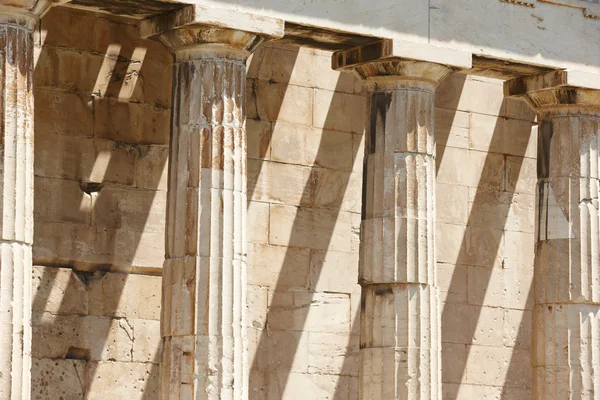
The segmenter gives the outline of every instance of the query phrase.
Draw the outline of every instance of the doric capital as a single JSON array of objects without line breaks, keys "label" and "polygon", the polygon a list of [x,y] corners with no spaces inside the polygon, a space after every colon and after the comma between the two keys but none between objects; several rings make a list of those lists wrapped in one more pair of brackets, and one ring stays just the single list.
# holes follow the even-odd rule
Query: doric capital
[{"label": "doric capital", "polygon": [[260,16],[227,9],[209,8],[197,5],[190,5],[174,11],[143,20],[140,24],[139,29],[140,36],[145,38],[156,37],[172,51],[178,61],[200,57],[204,57],[210,54],[220,57],[244,60],[265,40],[282,38],[284,34],[284,22],[279,19]]},{"label": "doric capital", "polygon": [[334,53],[332,59],[332,69],[337,70],[350,70],[368,82],[376,82],[406,80],[411,80],[427,82],[436,85],[449,74],[452,70],[467,69],[471,67],[471,54],[425,44],[413,43],[389,39],[383,39],[364,45],[340,51]]},{"label": "doric capital", "polygon": [[28,28],[33,29],[38,20],[49,10],[52,5],[60,2],[61,1],[45,0],[0,0],[0,24],[6,24],[23,26]]},{"label": "doric capital", "polygon": [[504,89],[506,97],[521,97],[536,111],[542,111],[550,109],[574,109],[600,111],[600,75],[595,73],[573,70],[558,70],[544,74],[513,79],[505,82]]}]

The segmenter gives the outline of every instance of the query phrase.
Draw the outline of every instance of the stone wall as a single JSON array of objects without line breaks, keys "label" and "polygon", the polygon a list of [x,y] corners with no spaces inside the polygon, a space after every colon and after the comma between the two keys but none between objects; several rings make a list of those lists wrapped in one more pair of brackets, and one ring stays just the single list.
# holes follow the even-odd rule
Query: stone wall
[{"label": "stone wall", "polygon": [[[159,350],[160,273],[164,256],[165,200],[171,89],[171,58],[159,43],[139,40],[133,25],[78,11],[54,9],[44,18],[37,36],[36,95],[34,295],[33,393],[38,399],[156,399]],[[248,323],[251,400],[357,400],[360,288],[357,284],[363,144],[367,97],[363,85],[352,76],[331,71],[329,53],[274,44],[263,46],[248,62]],[[441,292],[444,399],[528,399],[530,395],[530,327],[534,237],[535,134],[532,130],[533,115],[523,103],[503,99],[501,81],[455,74],[440,86],[437,101],[438,212],[437,223],[438,282]]]}]

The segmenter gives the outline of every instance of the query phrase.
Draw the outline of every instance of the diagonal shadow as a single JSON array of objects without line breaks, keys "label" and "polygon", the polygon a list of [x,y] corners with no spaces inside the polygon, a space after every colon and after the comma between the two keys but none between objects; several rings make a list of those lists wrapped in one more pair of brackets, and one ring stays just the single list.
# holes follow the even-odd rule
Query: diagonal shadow
[{"label": "diagonal shadow", "polygon": [[[255,357],[250,369],[251,388],[256,387],[266,388],[269,397],[274,396],[281,398],[288,383],[294,358],[298,351],[301,336],[300,332],[285,331],[285,354],[279,352],[276,357],[273,350],[277,348],[277,340],[271,336],[269,324],[271,313],[276,310],[279,326],[304,326],[308,315],[309,309],[315,293],[311,292],[301,292],[307,295],[301,299],[302,305],[290,305],[288,300],[290,292],[286,290],[287,285],[286,278],[290,276],[295,265],[293,261],[294,255],[288,246],[270,303],[266,319],[266,326],[261,332],[256,350],[259,355]],[[319,224],[319,230],[324,238],[323,248],[328,248],[331,241],[335,223],[340,212],[343,195],[346,191],[351,171],[336,171],[341,173],[337,175],[336,189],[340,194],[326,206],[332,213],[327,222]],[[306,228],[301,218],[296,214],[292,227],[289,243],[290,246],[301,241],[306,234]],[[337,92],[342,87],[339,78],[331,102],[324,126],[331,126],[335,118],[335,114],[331,111],[342,105]],[[314,179],[318,177],[318,165],[311,168],[311,177],[303,189],[301,199],[307,199],[312,198],[315,183]],[[328,133],[324,132],[317,152],[316,159],[321,159],[328,152],[323,143],[323,137]],[[264,392],[250,390],[250,400],[257,400],[264,397]],[[314,268],[316,280],[321,274],[322,262]],[[254,193],[256,183],[249,180],[248,193]],[[354,162],[358,146],[353,146],[352,162]],[[270,374],[277,374],[274,380],[272,376],[267,377],[267,382],[258,382]],[[265,364],[275,364],[276,368],[272,371]],[[270,363],[271,358],[277,358],[276,362]],[[336,134],[332,130],[328,134]],[[343,397],[335,396],[336,400]]]},{"label": "diagonal shadow", "polygon": [[[104,54],[104,62],[95,69],[87,68],[84,76],[63,77],[61,67],[66,70],[68,62],[70,68],[81,69],[90,62],[84,58],[95,54],[89,52],[76,61],[70,60],[63,54],[61,59],[61,48],[69,46],[67,37],[77,37],[77,21],[70,27],[66,24],[57,29],[57,24],[50,24],[45,41],[52,44],[43,47],[36,69],[37,78],[51,82],[53,87],[44,89],[73,93],[82,98],[96,97],[93,101],[110,101],[103,96],[115,97],[123,93],[135,96],[135,92],[147,88],[143,81],[145,66],[135,51],[145,46],[151,49],[156,46],[149,46],[140,39],[133,44],[119,39],[108,46],[118,44],[119,51],[108,57]],[[66,242],[71,254],[83,245],[92,247],[96,244],[103,246],[103,252],[88,255],[94,259],[82,263],[79,259],[63,260],[58,264],[52,257],[37,256],[33,264],[46,266],[40,279],[42,283],[51,287],[55,285],[56,274],[51,267],[64,267],[72,269],[77,275],[71,274],[67,286],[83,285],[86,291],[91,291],[93,285],[102,285],[105,271],[124,268],[130,269],[140,244],[141,233],[125,235],[130,239],[126,244],[130,252],[123,256],[123,244],[118,233],[128,228],[119,217],[116,224],[96,219],[94,213],[102,212],[92,208],[89,224],[85,229],[96,229],[96,235],[79,237],[73,228],[61,229],[54,239],[60,242]],[[76,364],[85,364],[85,377],[80,377],[76,367],[76,373],[82,386],[82,394],[87,396],[96,373],[99,361],[104,361],[90,349],[82,349],[75,345],[65,354],[58,354],[59,358],[73,359]],[[101,196],[108,188],[104,184],[123,173],[124,163],[111,156],[101,181],[91,183],[80,181],[82,203]],[[144,189],[147,196],[137,203],[137,215],[141,226],[146,226],[157,191],[166,158],[154,165],[155,176],[147,176]],[[103,306],[101,314],[95,316],[110,322],[97,324],[94,330],[94,349],[106,349],[112,322],[123,321],[132,329],[126,317],[117,317],[114,308]],[[51,292],[38,292],[33,301],[34,316],[33,323],[42,332],[52,332],[62,329],[60,317],[52,327],[41,319]],[[135,142],[121,142],[117,140],[112,141],[118,149],[125,148],[129,161],[138,162],[150,148]],[[129,275],[123,275],[111,282],[111,305],[119,304]],[[56,157],[64,156],[59,162],[65,170],[73,160],[65,155],[81,149],[68,147],[56,153]],[[68,300],[65,295],[55,315],[70,316]],[[41,23],[43,29],[48,18],[56,18],[57,13],[70,13],[54,8]],[[98,18],[92,13],[74,12],[74,18],[93,19]],[[100,97],[93,82],[109,81]],[[40,123],[35,123],[37,135],[44,135],[45,126]],[[155,358],[149,376],[158,376],[158,366]],[[144,398],[153,398],[152,390],[142,390]],[[75,336],[83,336],[93,332],[82,330]],[[121,182],[128,188],[135,182]],[[148,386],[158,379],[148,379]],[[111,144],[111,139],[100,142]],[[67,194],[58,192],[59,198]],[[55,248],[64,249],[59,243]],[[44,200],[37,197],[38,204]],[[166,90],[170,90],[170,85],[165,85]],[[34,341],[33,357],[36,352]],[[86,316],[79,316],[81,322]],[[41,114],[36,113],[36,121]],[[94,131],[92,138],[98,137]],[[70,178],[64,176],[61,181]]]},{"label": "diagonal shadow", "polygon": [[[475,233],[471,234],[470,230],[478,226],[477,221],[484,220],[486,215],[495,214],[495,220],[503,222],[502,227],[506,222],[515,192],[507,190],[503,185],[499,188],[479,183],[472,203],[473,207],[470,213],[457,258],[453,265],[478,265],[474,259],[483,255],[478,253],[478,246],[471,244]],[[487,242],[483,248],[486,267],[479,268],[478,282],[483,282],[482,291],[477,295],[476,304],[468,303],[473,306],[461,316],[466,319],[461,328],[461,335],[471,343],[474,337],[483,307],[482,303],[488,290],[494,268],[491,264],[501,246],[503,234],[487,235]],[[442,317],[442,344],[452,341],[445,339],[450,327],[456,325],[456,316],[453,312],[451,303],[446,302],[443,306]],[[452,361],[453,371],[443,370],[442,380],[446,382],[445,375],[451,373],[456,376],[464,377],[469,356],[472,346],[466,346],[466,355],[464,359],[458,357]],[[455,267],[449,286],[448,293],[460,292],[464,282],[464,278]],[[499,155],[487,152],[482,171],[481,179],[498,167],[493,159]],[[502,122],[503,117],[498,117],[490,143],[501,143],[504,126]],[[512,164],[512,168],[517,177],[520,173],[526,148],[522,148],[514,156],[516,162]],[[444,399],[456,400],[461,385],[445,385],[444,392]],[[489,197],[491,193],[501,193],[507,193],[502,202],[492,202],[493,210],[478,206],[484,204],[490,205]],[[500,110],[505,109],[506,101],[505,99]],[[437,232],[437,236],[445,234],[442,232]],[[506,156],[504,156],[504,166],[506,163]]]}]

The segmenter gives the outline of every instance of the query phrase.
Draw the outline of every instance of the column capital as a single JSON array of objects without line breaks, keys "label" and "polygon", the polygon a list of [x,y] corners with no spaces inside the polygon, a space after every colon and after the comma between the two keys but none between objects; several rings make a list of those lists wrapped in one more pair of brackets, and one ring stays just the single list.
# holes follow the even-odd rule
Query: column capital
[{"label": "column capital", "polygon": [[59,0],[0,0],[0,24],[5,24],[22,26],[32,30],[38,21],[51,7],[52,5],[62,2]]},{"label": "column capital", "polygon": [[351,70],[363,80],[380,82],[385,81],[412,80],[428,82],[436,85],[453,70],[468,69],[472,66],[472,54],[439,47],[428,44],[415,43],[392,39],[382,39],[371,43],[336,52],[332,55],[332,69],[337,70]]},{"label": "column capital", "polygon": [[578,110],[578,112],[585,110],[591,110],[595,112],[600,112],[600,74],[576,70],[558,70],[543,74],[512,79],[504,82],[504,92],[506,97],[515,97],[524,99],[534,110],[539,111],[554,109]]},{"label": "column capital", "polygon": [[227,9],[213,8],[196,5],[189,5],[177,10],[146,19],[141,22],[139,28],[140,36],[144,38],[155,37],[171,50],[178,61],[204,57],[212,55],[221,58],[244,60],[264,41],[284,37],[284,22],[279,19],[255,15]]}]

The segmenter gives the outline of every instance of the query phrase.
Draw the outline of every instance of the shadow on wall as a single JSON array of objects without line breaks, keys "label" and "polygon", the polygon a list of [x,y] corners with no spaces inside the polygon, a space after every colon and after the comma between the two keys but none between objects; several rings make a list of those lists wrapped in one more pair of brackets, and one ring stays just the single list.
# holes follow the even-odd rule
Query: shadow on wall
[{"label": "shadow on wall", "polygon": [[33,301],[32,397],[42,399],[157,398],[159,317],[160,311],[160,276],[164,254],[164,218],[171,90],[171,60],[168,52],[157,43],[140,40],[134,26],[108,20],[99,15],[72,10],[55,8],[45,16],[36,35],[36,45],[41,51],[35,67],[35,217]]}]

